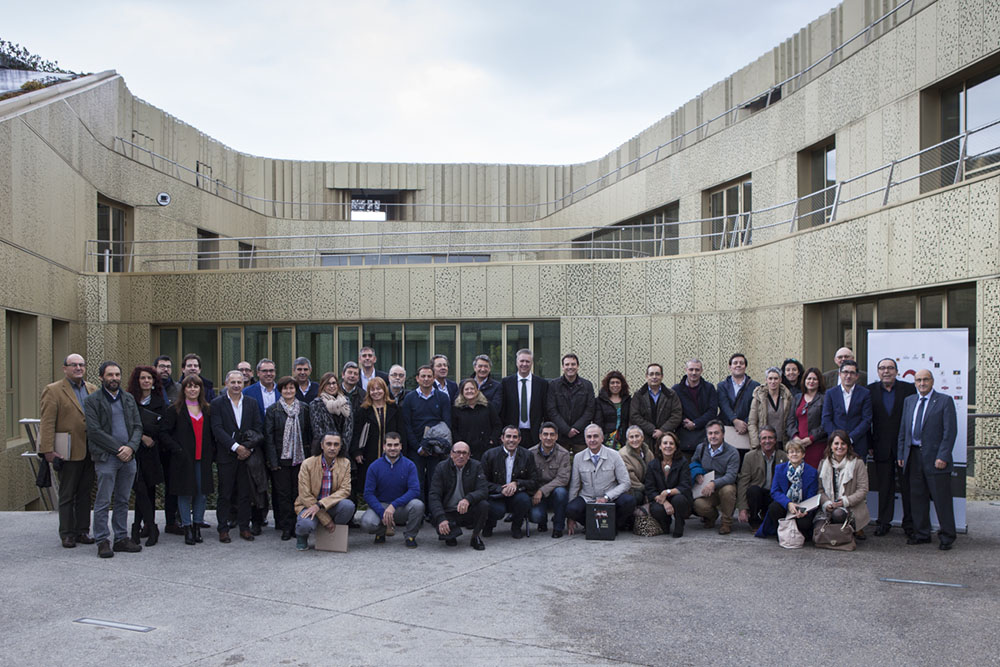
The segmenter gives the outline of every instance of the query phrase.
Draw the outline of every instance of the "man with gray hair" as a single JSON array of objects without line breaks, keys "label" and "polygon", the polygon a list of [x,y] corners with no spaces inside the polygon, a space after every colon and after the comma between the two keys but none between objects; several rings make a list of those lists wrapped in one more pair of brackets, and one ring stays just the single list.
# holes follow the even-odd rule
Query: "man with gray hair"
[{"label": "man with gray hair", "polygon": [[296,397],[307,405],[318,396],[319,387],[317,382],[310,379],[312,369],[310,360],[305,357],[297,357],[293,363],[293,376],[295,381],[296,391]]},{"label": "man with gray hair", "polygon": [[[248,443],[246,435],[249,430],[262,435],[264,430],[255,399],[243,393],[244,375],[238,370],[228,372],[225,379],[226,392],[211,402],[210,422],[216,449],[215,456],[219,482],[217,501],[219,542],[228,543],[232,540],[229,535],[230,522],[234,514],[241,539],[250,541],[254,539],[251,529],[252,512],[251,507],[251,484],[248,462],[254,448],[263,443]],[[235,512],[231,511],[235,504]]]},{"label": "man with gray hair", "polygon": [[482,354],[475,358],[473,366],[473,377],[476,381],[480,391],[486,398],[489,403],[496,409],[498,416],[502,414],[503,396],[500,382],[492,378],[491,374],[492,362],[488,355]]},{"label": "man with gray hair", "polygon": [[571,536],[575,531],[575,523],[585,521],[587,503],[614,503],[616,508],[616,525],[619,530],[624,529],[634,513],[636,502],[630,492],[631,484],[627,468],[618,452],[603,445],[604,435],[601,426],[590,424],[583,429],[586,448],[574,455],[568,495],[570,499],[566,507],[567,531]]},{"label": "man with gray hair", "polygon": [[406,393],[405,384],[407,375],[404,367],[398,364],[391,366],[388,375],[388,385],[391,396],[398,406],[400,405]]}]

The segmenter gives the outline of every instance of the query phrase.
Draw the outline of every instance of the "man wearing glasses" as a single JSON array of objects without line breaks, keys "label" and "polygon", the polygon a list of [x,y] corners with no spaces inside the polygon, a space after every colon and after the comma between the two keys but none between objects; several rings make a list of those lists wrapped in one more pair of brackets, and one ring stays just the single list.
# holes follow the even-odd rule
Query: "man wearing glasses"
[{"label": "man wearing glasses", "polygon": [[875,488],[879,495],[876,536],[884,536],[890,531],[895,509],[895,489],[901,488],[903,503],[902,527],[907,534],[912,533],[912,519],[910,515],[909,488],[900,470],[898,484],[895,479],[897,467],[896,463],[899,434],[905,399],[916,392],[916,387],[910,383],[897,381],[898,367],[893,358],[882,358],[876,368],[880,380],[867,385],[872,397],[872,439],[870,444],[875,466]]},{"label": "man wearing glasses", "polygon": [[847,431],[850,436],[856,454],[864,461],[868,453],[868,436],[872,421],[872,408],[871,395],[867,388],[858,384],[858,366],[856,361],[848,360],[841,363],[839,374],[841,383],[839,387],[832,387],[825,393],[822,418],[824,430],[829,433],[839,429]]},{"label": "man wearing glasses", "polygon": [[96,390],[96,386],[84,380],[86,366],[83,356],[71,353],[63,362],[64,379],[47,385],[41,394],[41,414],[38,450],[59,474],[59,532],[63,548],[73,548],[78,544],[94,544],[94,539],[89,535],[90,519],[90,500],[95,478],[94,464],[88,452],[83,403],[85,398]]}]

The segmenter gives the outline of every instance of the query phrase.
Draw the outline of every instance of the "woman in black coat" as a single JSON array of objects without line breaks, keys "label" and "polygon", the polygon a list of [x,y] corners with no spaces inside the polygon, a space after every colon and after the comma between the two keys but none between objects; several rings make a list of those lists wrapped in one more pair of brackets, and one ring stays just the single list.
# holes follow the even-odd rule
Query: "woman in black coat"
[{"label": "woman in black coat", "polygon": [[[350,455],[354,462],[358,467],[360,484],[363,489],[366,472],[369,465],[382,456],[386,433],[394,432],[400,435],[404,450],[406,445],[400,410],[392,398],[383,378],[375,377],[369,381],[366,394],[360,405]],[[368,428],[362,443],[362,438],[366,424]]]},{"label": "woman in black coat", "polygon": [[292,377],[284,376],[275,383],[281,397],[265,411],[264,441],[267,463],[273,473],[276,490],[274,513],[276,527],[282,530],[281,540],[290,540],[294,532],[296,520],[294,505],[298,492],[298,479],[301,463],[308,456],[311,440],[311,427],[309,406],[296,399],[296,384]]},{"label": "woman in black coat", "polygon": [[319,382],[318,396],[309,405],[309,418],[312,435],[311,455],[317,455],[323,453],[319,442],[325,433],[334,432],[339,433],[345,446],[342,446],[338,455],[346,458],[348,454],[347,444],[351,443],[353,428],[353,416],[351,404],[347,397],[340,392],[337,376],[332,371],[323,374]]},{"label": "woman in black coat", "polygon": [[645,478],[646,494],[649,501],[650,515],[659,522],[665,533],[673,526],[672,536],[676,538],[683,535],[685,520],[690,516],[693,504],[689,463],[679,448],[678,438],[671,432],[667,432],[661,438],[655,453],[655,459],[649,463]]},{"label": "woman in black coat", "polygon": [[168,492],[177,496],[180,516],[186,544],[192,545],[202,541],[200,530],[204,517],[208,495],[214,492],[212,468],[215,447],[209,420],[209,406],[206,400],[203,382],[198,375],[188,375],[181,382],[181,390],[176,400],[165,412],[161,430],[162,443],[170,450],[170,470]]},{"label": "woman in black coat", "polygon": [[165,403],[160,387],[158,373],[151,366],[138,366],[133,370],[126,389],[135,398],[142,418],[143,428],[143,435],[139,449],[135,454],[137,470],[133,486],[135,494],[135,511],[131,537],[133,542],[138,544],[142,535],[148,536],[145,546],[154,546],[158,541],[159,531],[155,522],[155,510],[156,488],[164,479],[159,446],[161,422],[164,415]]},{"label": "woman in black coat", "polygon": [[[470,446],[471,458],[480,461],[483,454],[490,448],[500,444],[501,422],[496,410],[479,390],[476,380],[469,378],[462,381],[452,412],[452,442],[464,441]],[[528,443],[523,443],[527,446],[533,446]]]},{"label": "woman in black coat", "polygon": [[625,378],[621,372],[612,369],[602,380],[601,387],[595,402],[594,415],[594,423],[602,427],[605,437],[605,445],[616,450],[620,450],[625,441],[625,434],[629,428],[630,392],[629,387]]}]

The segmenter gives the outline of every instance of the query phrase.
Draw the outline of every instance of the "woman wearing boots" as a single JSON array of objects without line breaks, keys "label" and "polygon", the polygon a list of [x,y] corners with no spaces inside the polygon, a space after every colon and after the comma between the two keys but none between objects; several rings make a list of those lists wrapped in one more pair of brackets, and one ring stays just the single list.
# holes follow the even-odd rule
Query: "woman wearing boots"
[{"label": "woman wearing boots", "polygon": [[163,443],[171,451],[169,492],[177,495],[179,511],[186,544],[193,545],[202,541],[200,525],[204,519],[207,497],[214,489],[212,470],[213,453],[215,448],[208,417],[209,406],[205,398],[204,384],[198,375],[188,375],[181,382],[181,390],[173,405],[165,411],[161,433]]},{"label": "woman wearing boots", "polygon": [[156,370],[149,366],[137,366],[133,371],[129,380],[127,390],[135,398],[142,418],[143,434],[140,448],[135,454],[137,470],[133,486],[135,494],[135,511],[131,537],[133,542],[138,544],[141,536],[147,536],[146,546],[157,545],[159,533],[155,520],[156,486],[163,481],[163,473],[158,443],[160,436],[161,421],[164,414],[165,405]]},{"label": "woman wearing boots", "polygon": [[672,528],[671,534],[674,538],[683,536],[685,521],[691,514],[693,503],[689,463],[679,448],[677,437],[671,432],[666,432],[660,439],[654,458],[649,464],[645,478],[646,495],[649,502],[651,516],[658,521],[665,533]]}]

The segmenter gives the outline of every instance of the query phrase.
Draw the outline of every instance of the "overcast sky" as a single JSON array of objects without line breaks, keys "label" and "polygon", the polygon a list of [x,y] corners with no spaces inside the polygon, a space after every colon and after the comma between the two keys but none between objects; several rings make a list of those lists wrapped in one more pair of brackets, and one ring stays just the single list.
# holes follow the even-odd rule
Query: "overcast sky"
[{"label": "overcast sky", "polygon": [[835,5],[835,0],[591,1],[366,0],[359,2],[288,0],[284,2],[57,0],[19,4],[16,11],[3,11],[0,36],[73,71],[118,70],[132,93],[239,151],[275,158],[412,162],[572,163],[598,158],[789,37]]}]

